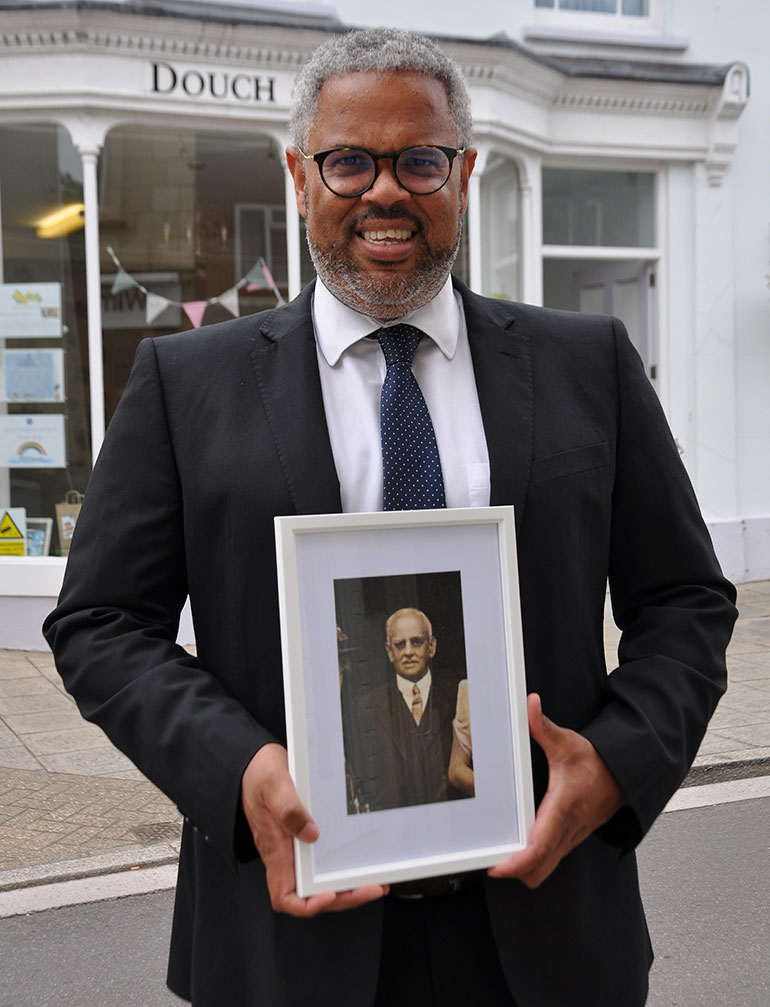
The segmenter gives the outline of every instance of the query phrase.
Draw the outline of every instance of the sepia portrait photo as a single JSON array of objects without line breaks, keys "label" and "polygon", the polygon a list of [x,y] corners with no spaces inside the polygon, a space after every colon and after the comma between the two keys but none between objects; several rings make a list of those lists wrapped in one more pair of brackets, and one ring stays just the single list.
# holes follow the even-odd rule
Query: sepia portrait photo
[{"label": "sepia portrait photo", "polygon": [[469,700],[460,570],[431,573],[339,579],[334,582],[335,607],[348,814],[358,814],[474,797]]}]

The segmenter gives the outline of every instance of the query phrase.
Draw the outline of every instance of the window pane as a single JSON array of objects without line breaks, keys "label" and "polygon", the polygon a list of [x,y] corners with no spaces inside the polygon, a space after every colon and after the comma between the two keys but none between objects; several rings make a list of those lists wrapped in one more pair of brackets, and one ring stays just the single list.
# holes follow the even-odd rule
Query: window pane
[{"label": "window pane", "polygon": [[554,8],[554,0],[535,0],[535,7],[544,8]]},{"label": "window pane", "polygon": [[[139,339],[194,327],[183,306],[200,301],[201,325],[275,306],[278,300],[261,272],[235,292],[233,288],[262,258],[283,297],[287,297],[287,262],[285,216],[284,177],[279,153],[269,138],[253,134],[232,134],[198,130],[162,130],[133,126],[114,129],[108,136],[99,162],[100,224],[104,345],[105,408],[109,419],[124,387]],[[123,273],[119,271],[107,247],[111,247]],[[223,303],[206,303],[220,297]]]},{"label": "window pane", "polygon": [[617,0],[560,0],[559,7],[562,10],[579,11],[586,11],[596,13],[604,13],[615,14],[617,10]]},{"label": "window pane", "polygon": [[626,16],[636,16],[647,17],[649,13],[649,5],[648,0],[622,0],[622,14]]},{"label": "window pane", "polygon": [[615,246],[634,246],[653,247],[655,243],[654,173],[593,171],[562,169],[543,169],[543,242],[548,245]]},{"label": "window pane", "polygon": [[[82,172],[81,161],[66,131],[58,125],[37,124],[0,127],[0,321],[0,406],[3,453],[0,463],[0,508],[22,509],[13,513],[21,522],[38,518],[38,532],[50,522],[50,554],[60,553],[56,505],[64,502],[69,490],[84,492],[91,467]],[[37,554],[42,554],[46,535],[36,536]]]}]

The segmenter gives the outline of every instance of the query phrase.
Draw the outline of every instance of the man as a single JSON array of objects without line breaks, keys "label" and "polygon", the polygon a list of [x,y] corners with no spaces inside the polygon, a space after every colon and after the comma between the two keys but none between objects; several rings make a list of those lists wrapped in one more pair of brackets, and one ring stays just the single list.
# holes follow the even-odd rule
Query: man
[{"label": "man", "polygon": [[452,746],[452,720],[456,707],[457,679],[444,675],[433,676],[430,663],[436,654],[437,644],[430,621],[424,613],[413,607],[395,611],[387,620],[385,648],[394,673],[388,681],[360,689],[343,712],[345,731],[345,752],[352,792],[358,796],[353,811],[375,811],[444,801],[449,798],[447,775]]},{"label": "man", "polygon": [[[432,43],[384,30],[333,39],[302,68],[295,93],[294,144],[286,153],[320,281],[287,307],[194,332],[144,341],[93,474],[76,532],[60,602],[45,628],[64,680],[82,708],[181,807],[185,820],[169,973],[170,987],[199,1007],[478,1003],[524,1007],[643,1004],[651,956],[632,851],[686,773],[725,682],[724,652],[735,613],[673,440],[636,354],[618,321],[485,300],[448,281],[474,163],[466,89],[456,67]],[[319,831],[294,791],[286,766],[273,532],[274,514],[377,509],[386,502],[392,451],[380,471],[379,387],[387,377],[383,324],[404,319],[424,332],[410,366],[395,365],[406,382],[413,371],[433,423],[446,504],[515,505],[536,796],[540,803],[529,845],[505,863],[423,898],[401,898],[376,885],[300,899],[294,890],[293,841],[313,842]],[[605,675],[601,620],[608,576],[621,639],[618,670]],[[189,591],[196,628],[197,659],[174,646],[178,614]],[[400,415],[385,415],[383,442]]]}]

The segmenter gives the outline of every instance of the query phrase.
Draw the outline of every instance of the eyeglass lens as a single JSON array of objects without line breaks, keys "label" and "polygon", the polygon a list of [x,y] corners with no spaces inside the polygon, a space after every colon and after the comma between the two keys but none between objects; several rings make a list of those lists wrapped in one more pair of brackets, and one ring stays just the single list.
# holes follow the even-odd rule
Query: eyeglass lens
[{"label": "eyeglass lens", "polygon": [[[426,194],[436,191],[445,183],[450,173],[451,163],[446,154],[438,147],[419,146],[408,148],[401,152],[395,163],[395,173],[401,185],[414,194]],[[376,170],[375,158],[367,151],[357,148],[344,148],[330,153],[323,161],[322,172],[324,180],[331,190],[340,195],[356,195],[366,190],[375,178]]]}]

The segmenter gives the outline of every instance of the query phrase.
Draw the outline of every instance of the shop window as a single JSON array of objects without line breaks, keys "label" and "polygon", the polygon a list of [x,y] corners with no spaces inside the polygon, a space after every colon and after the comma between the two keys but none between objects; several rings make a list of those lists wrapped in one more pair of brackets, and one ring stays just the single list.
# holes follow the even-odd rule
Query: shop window
[{"label": "shop window", "polygon": [[288,298],[284,173],[281,156],[274,142],[266,136],[197,130],[123,126],[110,131],[99,162],[99,179],[105,405],[108,420],[123,391],[139,339],[187,329],[276,306],[280,298]]},{"label": "shop window", "polygon": [[489,296],[514,299],[519,298],[520,247],[519,206],[519,180],[516,165],[508,159],[498,155],[491,155],[481,181],[481,206],[483,241],[482,248],[482,275],[483,293]]},{"label": "shop window", "polygon": [[[91,467],[83,198],[81,160],[64,128],[50,123],[0,126],[0,555],[56,555],[67,551],[72,525],[61,506],[85,490]],[[71,504],[70,519],[77,509]]]}]

